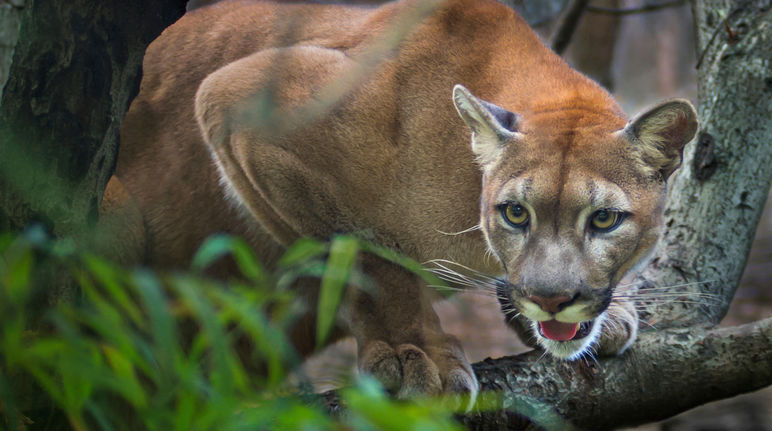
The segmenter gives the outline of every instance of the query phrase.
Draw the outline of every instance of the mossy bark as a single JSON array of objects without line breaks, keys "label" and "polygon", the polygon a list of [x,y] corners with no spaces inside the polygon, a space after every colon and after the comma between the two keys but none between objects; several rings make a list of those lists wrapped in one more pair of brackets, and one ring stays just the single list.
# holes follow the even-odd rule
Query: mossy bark
[{"label": "mossy bark", "polygon": [[17,40],[12,48],[13,55],[8,78],[0,103],[0,231],[20,229],[34,221],[42,222],[58,235],[66,235],[95,222],[102,192],[109,177],[117,154],[120,125],[131,100],[138,90],[142,57],[148,43],[184,12],[185,0],[102,1],[72,0],[27,0],[21,12],[21,23]]},{"label": "mossy bark", "polygon": [[[33,223],[41,223],[56,236],[65,237],[76,234],[96,221],[98,206],[117,155],[120,125],[131,100],[138,90],[141,76],[141,62],[147,45],[183,13],[186,0],[26,0],[0,4],[3,41],[0,54],[7,76],[0,74],[4,88],[0,101],[0,232],[21,230]],[[36,273],[36,285],[41,287],[41,304],[30,308],[29,330],[42,329],[44,303],[70,299],[77,294],[66,277],[56,270],[47,268]],[[29,379],[14,383],[21,410],[31,416],[50,417],[50,408]],[[48,423],[47,429],[69,428],[61,418]]]}]

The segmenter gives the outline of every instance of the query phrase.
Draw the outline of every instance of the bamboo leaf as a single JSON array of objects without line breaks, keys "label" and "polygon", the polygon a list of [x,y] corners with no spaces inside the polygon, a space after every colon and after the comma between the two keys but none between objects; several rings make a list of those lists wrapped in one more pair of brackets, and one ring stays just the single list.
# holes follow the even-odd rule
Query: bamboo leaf
[{"label": "bamboo leaf", "polygon": [[340,236],[333,239],[330,248],[329,258],[322,278],[317,313],[317,348],[321,347],[329,336],[334,324],[338,307],[341,301],[346,284],[351,274],[359,248],[359,240],[349,236]]},{"label": "bamboo leaf", "polygon": [[197,251],[193,258],[191,266],[194,271],[201,272],[217,260],[231,252],[232,248],[232,241],[231,237],[224,235],[213,235],[208,238]]},{"label": "bamboo leaf", "polygon": [[291,245],[282,256],[278,263],[280,267],[287,267],[307,262],[310,260],[323,255],[328,249],[327,245],[317,240],[309,238],[301,238]]}]

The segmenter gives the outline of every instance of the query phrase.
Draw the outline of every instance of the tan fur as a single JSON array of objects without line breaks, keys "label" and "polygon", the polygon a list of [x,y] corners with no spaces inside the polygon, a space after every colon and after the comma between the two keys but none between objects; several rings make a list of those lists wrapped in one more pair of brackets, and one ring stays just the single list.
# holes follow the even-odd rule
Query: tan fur
[{"label": "tan fur", "polygon": [[[147,231],[145,263],[160,267],[185,267],[199,244],[210,234],[221,231],[246,237],[269,267],[292,240],[309,235],[324,239],[341,232],[356,233],[422,261],[443,258],[489,273],[506,271],[505,304],[540,320],[553,317],[528,300],[528,295],[573,295],[581,290],[583,308],[569,307],[570,319],[593,319],[601,312],[608,323],[601,342],[610,354],[624,349],[634,337],[636,316],[628,301],[614,299],[609,313],[600,303],[626,272],[644,256],[657,237],[666,178],[680,162],[680,151],[696,128],[693,107],[677,101],[630,124],[610,96],[547,49],[515,13],[492,0],[400,1],[375,8],[227,1],[190,12],[162,34],[147,50],[142,87],[126,118],[116,174],[137,203]],[[365,255],[361,265],[381,286],[377,294],[348,291],[342,316],[347,330],[359,341],[360,365],[402,396],[423,392],[476,392],[477,384],[457,340],[441,331],[436,315],[413,274]],[[604,240],[588,240],[584,228],[592,209],[614,204],[624,198],[631,214],[617,233]],[[534,215],[527,234],[506,228],[496,207],[505,199],[520,199]],[[304,326],[295,330],[298,349],[308,352],[314,328]],[[573,357],[593,346],[562,348],[546,344],[546,348],[558,356]],[[525,332],[530,323],[522,316],[512,324]],[[456,235],[443,234],[468,230],[479,223],[482,230]],[[516,112],[504,125],[496,114]],[[421,23],[413,28],[402,24],[407,18]],[[489,247],[500,262],[484,258]],[[454,108],[473,130],[473,140]],[[382,40],[400,40],[392,47]]]}]

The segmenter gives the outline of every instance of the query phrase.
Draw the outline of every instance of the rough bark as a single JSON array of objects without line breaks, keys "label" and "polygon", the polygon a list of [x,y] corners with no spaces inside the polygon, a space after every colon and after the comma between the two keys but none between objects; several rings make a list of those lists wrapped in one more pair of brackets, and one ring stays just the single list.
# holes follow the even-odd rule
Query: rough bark
[{"label": "rough bark", "polygon": [[473,366],[483,388],[502,395],[502,411],[467,415],[465,422],[472,430],[502,429],[502,425],[523,419],[515,414],[525,415],[536,425],[549,429],[582,429],[603,430],[660,420],[713,400],[732,396],[762,388],[772,383],[772,317],[758,322],[737,327],[708,329],[703,327],[674,328],[644,333],[630,351],[620,357],[592,361],[562,362],[541,356],[540,352],[532,352],[514,357],[483,361]]},{"label": "rough bark", "polygon": [[659,328],[719,322],[726,312],[742,275],[755,231],[772,179],[772,121],[772,13],[769,2],[729,1],[702,1],[692,3],[697,35],[697,52],[700,59],[698,76],[701,129],[696,140],[685,149],[683,166],[673,178],[665,215],[665,230],[651,262],[637,281],[643,289],[652,286],[677,286],[688,298],[700,293],[716,295],[715,300],[702,306],[687,307],[677,302],[662,302],[650,305],[646,315]]},{"label": "rough bark", "polygon": [[[772,385],[772,317],[756,322],[735,327],[716,327],[698,326],[643,332],[633,347],[619,357],[564,362],[533,351],[516,356],[484,360],[473,365],[481,387],[480,400],[488,410],[471,412],[459,418],[471,430],[605,430],[633,426],[664,419],[705,403],[760,389]],[[335,390],[323,394],[329,410],[338,415],[346,409]]]},{"label": "rough bark", "polygon": [[[0,82],[5,85],[0,101],[0,232],[21,229],[33,222],[42,222],[58,236],[72,235],[96,220],[97,208],[117,155],[119,129],[130,102],[139,87],[142,59],[146,46],[184,12],[185,0],[100,0],[13,0],[10,5],[0,0],[0,23],[4,24],[0,58],[8,68],[8,79]],[[39,302],[55,302],[73,297],[75,293],[67,277],[44,268],[36,273],[36,279],[48,288]],[[47,397],[41,397],[30,381],[24,381],[29,387],[16,388],[23,410],[48,412]],[[43,312],[34,303],[29,311],[31,328],[42,327]]]},{"label": "rough bark", "polygon": [[146,1],[28,0],[23,10],[18,40],[12,48],[14,53],[8,79],[0,103],[0,231],[19,229],[32,221],[45,222],[56,234],[68,234],[96,220],[97,208],[117,154],[117,143],[121,120],[138,88],[141,62],[146,45],[184,12],[185,0]]},{"label": "rough bark", "polygon": [[2,99],[3,89],[7,80],[13,53],[18,37],[19,29],[24,2],[23,0],[14,0],[12,1],[0,0],[0,99]]}]

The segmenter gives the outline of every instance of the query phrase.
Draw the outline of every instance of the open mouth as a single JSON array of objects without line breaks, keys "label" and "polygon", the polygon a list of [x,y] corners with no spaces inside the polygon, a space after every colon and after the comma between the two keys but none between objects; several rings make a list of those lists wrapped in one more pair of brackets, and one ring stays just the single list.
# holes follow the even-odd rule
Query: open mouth
[{"label": "open mouth", "polygon": [[540,335],[548,339],[556,341],[565,341],[582,339],[583,338],[590,334],[594,320],[585,321],[580,323],[570,323],[560,322],[554,319],[547,321],[539,321],[537,326]]}]

